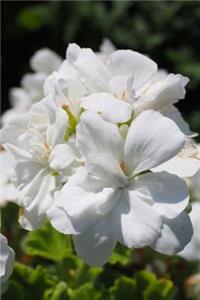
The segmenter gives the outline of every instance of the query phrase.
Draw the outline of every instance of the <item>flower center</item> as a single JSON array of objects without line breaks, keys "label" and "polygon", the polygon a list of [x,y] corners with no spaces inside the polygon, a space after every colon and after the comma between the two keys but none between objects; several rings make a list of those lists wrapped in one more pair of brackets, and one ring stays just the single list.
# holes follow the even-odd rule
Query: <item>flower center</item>
[{"label": "flower center", "polygon": [[124,174],[126,171],[126,166],[124,162],[125,161],[121,161],[119,165],[120,165],[120,167]]},{"label": "flower center", "polygon": [[192,144],[186,145],[186,149],[185,147],[179,154],[178,152],[178,157],[182,159],[188,158],[200,160],[200,154],[198,149],[195,145],[191,143]]}]

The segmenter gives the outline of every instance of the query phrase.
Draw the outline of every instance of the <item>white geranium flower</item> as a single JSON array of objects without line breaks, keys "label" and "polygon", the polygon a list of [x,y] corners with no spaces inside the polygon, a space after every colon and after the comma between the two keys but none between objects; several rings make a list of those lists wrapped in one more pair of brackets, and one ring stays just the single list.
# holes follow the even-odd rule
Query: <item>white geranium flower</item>
[{"label": "white geranium flower", "polygon": [[0,164],[1,168],[0,177],[0,207],[5,205],[7,202],[8,201],[12,201],[16,199],[17,197],[17,191],[12,181],[12,169],[15,167],[16,163],[15,159],[13,157],[9,152],[4,149],[3,148],[0,152]]},{"label": "white geranium flower", "polygon": [[12,108],[8,109],[6,112],[5,111],[1,117],[1,123],[4,125],[9,122],[11,121],[16,117],[26,112],[27,112],[31,105],[32,104],[30,98],[27,93],[23,88],[11,88],[9,92],[9,97],[11,104]]},{"label": "white geranium flower", "polygon": [[200,260],[200,202],[195,202],[193,203],[192,204],[192,210],[190,213],[190,217],[193,225],[194,233],[194,234],[190,242],[184,249],[184,250],[177,254],[188,260]]},{"label": "white geranium flower", "polygon": [[21,88],[12,88],[10,91],[10,99],[12,108],[8,110],[2,115],[1,120],[2,124],[5,124],[11,121],[16,117],[28,111],[33,104],[43,99],[44,95],[43,89],[43,85],[45,81],[49,74],[58,69],[62,61],[60,57],[55,53],[47,48],[38,50],[31,58],[30,61],[30,65],[34,73],[30,73],[23,76],[21,82]]},{"label": "white geranium flower", "polygon": [[186,141],[184,148],[182,149],[180,153],[168,161],[160,165],[153,169],[154,172],[166,171],[170,173],[175,174],[183,178],[191,177],[195,175],[200,169],[200,147],[199,147],[195,144],[193,140],[188,138]]},{"label": "white geranium flower", "polygon": [[[200,170],[198,170],[198,171],[193,177],[187,178],[187,182],[191,192],[192,198],[195,200],[200,201]],[[198,143],[198,149],[200,152],[200,146]]]},{"label": "white geranium flower", "polygon": [[[130,112],[124,115],[124,123],[128,120],[132,111],[137,115],[141,112],[148,109],[152,109],[160,111],[164,111],[170,115],[172,110],[174,115],[174,109],[173,104],[185,97],[185,86],[189,79],[178,74],[168,74],[162,71],[158,71],[156,63],[147,57],[137,52],[130,50],[119,50],[115,51],[110,55],[105,63],[100,60],[91,49],[84,49],[75,44],[70,44],[67,50],[67,60],[77,71],[87,87],[89,91],[89,96],[82,99],[82,108],[99,113],[108,120],[110,114],[110,110],[115,111],[116,115],[119,115],[119,110],[117,106],[115,110],[115,102],[125,106],[127,111],[129,107]],[[184,125],[183,131],[187,127],[187,134],[191,134],[185,122],[179,114],[178,116]],[[118,122],[117,116],[115,122]],[[112,117],[110,121],[114,122]]]},{"label": "white geranium flower", "polygon": [[46,75],[43,73],[28,73],[22,77],[21,84],[23,89],[24,89],[31,101],[31,105],[43,99],[44,95],[43,90],[43,85],[46,78]]},{"label": "white geranium flower", "polygon": [[101,45],[100,44],[99,50],[101,51],[97,52],[98,57],[104,62],[106,62],[106,60],[110,54],[111,55],[116,49],[116,48],[112,42],[107,38],[104,38]]},{"label": "white geranium flower", "polygon": [[[131,118],[132,112],[136,116],[148,109],[153,109],[159,111],[167,117],[171,119],[177,124],[181,131],[185,134],[186,138],[196,136],[196,133],[192,132],[187,124],[174,104],[185,97],[185,87],[189,80],[181,75],[177,74],[169,74],[162,70],[157,70],[157,66],[155,62],[141,54],[130,50],[118,50],[113,52],[104,64],[90,49],[82,49],[73,43],[68,47],[67,54],[67,60],[76,70],[82,80],[84,80],[90,95],[81,98],[81,105],[84,109],[92,111],[101,115],[104,119],[114,123],[122,123],[127,121]],[[199,162],[190,158],[190,151],[186,150],[182,156],[182,152],[176,159],[177,162],[173,168],[173,173],[179,175],[180,173],[187,176],[192,176],[198,170]],[[162,166],[164,170],[168,171],[168,162]],[[180,157],[182,157],[182,168],[178,162]],[[175,163],[173,159],[169,164]]]},{"label": "white geranium flower", "polygon": [[15,254],[12,248],[9,247],[8,244],[6,237],[4,236],[0,233],[0,250],[1,248],[0,255],[0,279],[1,283],[5,282],[11,275],[12,274],[15,257]]},{"label": "white geranium flower", "polygon": [[73,141],[66,143],[64,138],[68,125],[68,119],[67,114],[56,106],[51,95],[42,101],[32,106],[31,110],[26,114],[14,120],[8,124],[1,130],[0,139],[4,147],[13,154],[17,162],[16,169],[16,184],[19,188],[19,193],[17,203],[23,207],[23,214],[20,215],[20,222],[24,228],[30,230],[39,227],[45,218],[47,209],[50,207],[53,201],[53,193],[61,184],[70,173],[73,167],[73,161],[77,159],[74,149]]},{"label": "white geranium flower", "polygon": [[[82,49],[87,52],[90,59],[88,66],[87,62],[81,66],[82,72],[78,69],[73,61],[76,57],[76,52],[82,51],[77,45],[73,44],[68,48],[67,55],[67,60],[65,60],[57,72],[53,72],[46,80],[44,86],[44,92],[46,96],[51,92],[55,93],[57,105],[68,108],[78,121],[79,119],[81,110],[81,106],[85,109],[89,109],[81,104],[83,97],[95,92],[108,92],[109,90],[105,88],[109,74],[104,63],[93,53],[91,49]],[[110,121],[117,122],[124,122],[130,119],[132,111],[130,104],[121,101],[112,96],[112,94],[102,93],[104,94],[95,95],[95,98],[98,103],[94,102],[94,110],[101,114],[107,104],[108,108],[103,116],[106,120],[106,114]],[[96,59],[99,63],[99,68],[98,72],[96,70]],[[86,70],[91,67],[92,76],[90,76],[90,70]],[[105,76],[103,84],[101,76]],[[103,109],[100,109],[102,105]]]},{"label": "white geranium flower", "polygon": [[85,161],[84,166],[79,168],[76,174],[71,177],[60,192],[58,199],[49,211],[48,215],[54,227],[67,234],[74,234],[74,240],[75,248],[79,256],[91,265],[102,265],[107,261],[118,241],[127,246],[139,248],[149,245],[158,252],[170,254],[180,251],[190,241],[192,234],[192,228],[190,219],[184,210],[188,204],[188,194],[185,182],[177,176],[166,173],[146,173],[146,171],[170,159],[180,151],[184,144],[184,136],[173,121],[154,111],[147,111],[142,113],[132,122],[125,140],[123,140],[116,125],[106,121],[92,112],[87,112],[82,115],[80,123],[77,127],[77,145]]},{"label": "white geranium flower", "polygon": [[50,76],[48,76],[44,84],[44,94],[47,95],[50,93],[54,94],[56,104],[61,107],[69,111],[73,116],[76,120],[78,122],[80,115],[81,111],[80,100],[87,92],[85,87],[83,83],[81,82],[80,78],[78,78],[76,70],[65,60],[60,67],[57,72],[53,72]]},{"label": "white geranium flower", "polygon": [[30,61],[30,65],[33,71],[41,73],[48,75],[59,68],[62,62],[62,61],[61,57],[51,50],[47,48],[44,48],[39,50],[31,57]]}]

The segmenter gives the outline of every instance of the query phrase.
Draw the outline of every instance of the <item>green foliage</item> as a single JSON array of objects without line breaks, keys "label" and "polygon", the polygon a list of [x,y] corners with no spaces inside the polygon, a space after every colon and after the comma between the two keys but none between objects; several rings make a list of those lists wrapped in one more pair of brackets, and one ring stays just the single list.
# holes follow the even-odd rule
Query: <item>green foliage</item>
[{"label": "green foliage", "polygon": [[49,18],[49,12],[47,9],[46,5],[37,5],[33,7],[26,7],[22,9],[17,17],[17,21],[20,26],[25,29],[29,31],[36,31],[40,29],[43,26],[47,24],[48,24]]},{"label": "green foliage", "polygon": [[160,279],[158,280],[154,274],[149,272],[144,271],[140,271],[135,277],[137,290],[136,288],[136,299],[151,300],[172,300],[174,295],[174,288],[173,284],[170,280],[164,279]]},{"label": "green foliage", "polygon": [[170,300],[174,299],[175,290],[173,284],[170,280],[162,279],[160,279],[155,283],[151,285],[150,286],[146,293],[144,292],[145,297],[144,298],[144,299],[153,300]]},{"label": "green foliage", "polygon": [[[167,264],[166,257],[162,256],[158,256],[166,268],[173,269],[173,283],[170,278],[171,274],[167,271],[165,276],[160,274],[158,278],[154,273],[143,271],[147,263],[151,265],[153,271],[159,274],[159,269],[154,267],[154,261],[157,255],[148,249],[141,251],[134,250],[134,252],[120,245],[117,246],[109,262],[103,267],[88,267],[74,252],[70,237],[57,232],[52,228],[50,224],[45,224],[42,228],[36,231],[28,233],[23,243],[23,251],[17,259],[22,262],[17,262],[10,280],[7,292],[3,296],[2,300],[37,300],[122,300],[186,300],[184,294],[180,292],[180,298],[175,298],[175,291],[180,290],[186,277],[194,272],[196,266],[191,266],[179,275],[179,269],[184,267],[184,261],[177,257],[173,257]],[[13,222],[13,229],[17,225]],[[11,205],[10,209],[15,207]]]},{"label": "green foliage", "polygon": [[20,263],[16,263],[15,265],[14,272],[12,276],[10,287],[7,293],[6,294],[6,299],[9,300],[16,299],[23,300],[29,299],[31,300],[40,299],[42,300],[45,293],[48,289],[54,286],[56,281],[55,278],[48,273],[48,270],[41,266],[37,266],[35,269]]},{"label": "green foliage", "polygon": [[57,285],[52,288],[45,291],[44,298],[43,300],[69,300],[70,298],[68,294],[67,288],[67,284],[64,282],[59,282]]},{"label": "green foliage", "polygon": [[32,256],[36,256],[50,260],[55,261],[59,261],[63,259],[68,256],[71,251],[71,247],[72,247],[70,238],[63,234],[56,231],[50,224],[46,224],[43,227],[35,231],[29,233],[23,244],[24,244],[24,250],[27,254]]},{"label": "green foliage", "polygon": [[118,279],[117,279],[113,287],[110,288],[110,290],[111,300],[119,300],[123,299],[132,300],[136,299],[136,284],[135,280],[126,277],[122,277]]},{"label": "green foliage", "polygon": [[158,280],[155,275],[151,273],[146,271],[138,272],[135,277],[131,279],[127,277],[122,276],[116,280],[114,285],[110,289],[111,300],[118,300],[122,299],[131,300],[172,300],[174,295],[174,289],[173,284],[170,280],[162,279]]},{"label": "green foliage", "polygon": [[116,248],[111,257],[109,262],[114,265],[117,264],[119,264],[125,266],[131,263],[133,255],[132,251],[126,247],[118,243]]},{"label": "green foliage", "polygon": [[87,283],[81,286],[77,289],[73,291],[71,289],[71,300],[90,300],[88,299],[97,300],[103,300],[101,291],[97,290],[91,283]]}]

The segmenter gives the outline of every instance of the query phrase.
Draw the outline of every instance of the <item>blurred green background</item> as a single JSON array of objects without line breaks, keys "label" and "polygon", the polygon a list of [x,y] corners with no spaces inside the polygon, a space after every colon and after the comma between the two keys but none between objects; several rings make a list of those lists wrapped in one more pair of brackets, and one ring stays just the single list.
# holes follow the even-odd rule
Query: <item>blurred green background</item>
[{"label": "blurred green background", "polygon": [[43,47],[49,47],[64,57],[68,42],[75,42],[84,47],[90,47],[97,52],[104,36],[108,38],[119,48],[130,48],[148,55],[158,63],[159,67],[175,73],[180,73],[189,77],[190,81],[188,86],[186,99],[178,104],[179,108],[190,121],[193,130],[199,130],[199,117],[197,113],[199,109],[200,63],[200,1],[4,1],[2,5],[2,86],[3,111],[9,106],[8,97],[8,91],[10,87],[19,85],[21,76],[29,70],[29,59],[35,51]]}]

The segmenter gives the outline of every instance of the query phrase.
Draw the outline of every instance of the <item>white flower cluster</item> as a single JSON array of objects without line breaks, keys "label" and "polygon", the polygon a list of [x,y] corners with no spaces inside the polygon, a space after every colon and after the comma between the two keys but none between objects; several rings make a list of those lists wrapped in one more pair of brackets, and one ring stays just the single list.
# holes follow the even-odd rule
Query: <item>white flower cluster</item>
[{"label": "white flower cluster", "polygon": [[161,253],[168,254],[179,253],[190,241],[193,234],[192,224],[187,212],[189,197],[186,183],[182,178],[194,175],[200,168],[200,153],[192,138],[197,135],[191,131],[174,104],[185,97],[185,87],[189,79],[178,74],[171,74],[158,70],[156,63],[146,56],[131,50],[116,50],[107,40],[103,47],[103,53],[95,54],[90,48],[81,48],[75,44],[70,44],[67,49],[66,58],[63,62],[57,55],[47,49],[38,51],[31,60],[32,69],[37,72],[22,80],[22,88],[15,90],[15,106],[3,119],[4,126],[0,132],[0,143],[15,159],[15,167],[11,177],[17,189],[15,202],[21,207],[19,220],[22,226],[29,230],[37,229],[47,218],[59,232],[72,235],[77,254],[90,265],[102,265],[107,261],[118,241],[130,248],[150,247]]},{"label": "white flower cluster", "polygon": [[[12,248],[9,247],[7,241],[6,237],[4,236],[0,233],[0,250],[1,248],[0,255],[0,283],[4,283],[10,277],[11,273],[12,273],[15,256],[15,254]],[[0,293],[1,295],[1,290]]]}]

